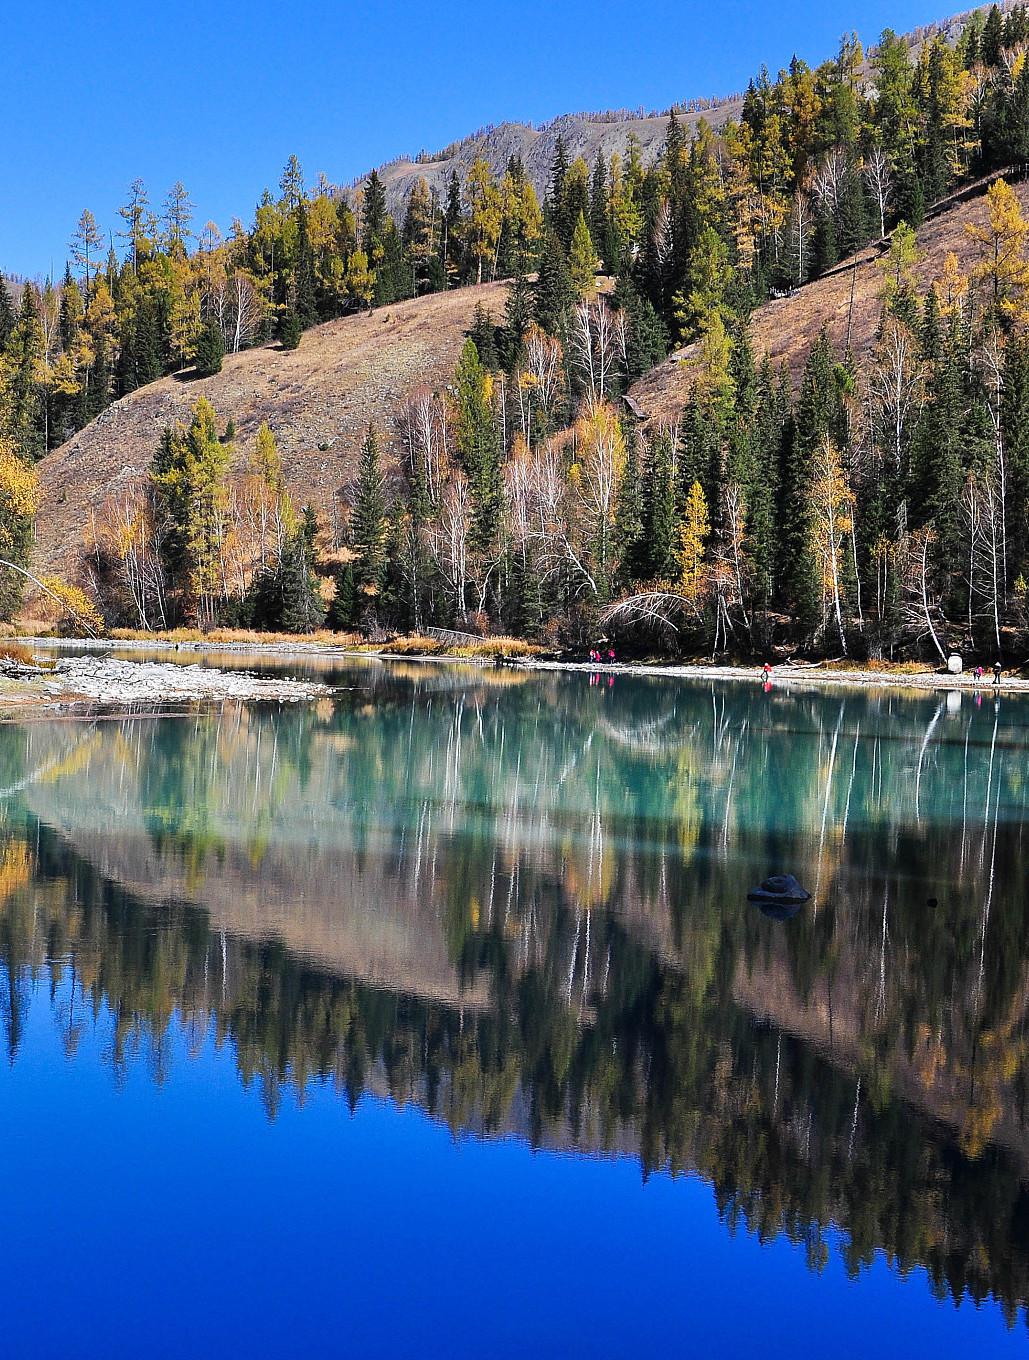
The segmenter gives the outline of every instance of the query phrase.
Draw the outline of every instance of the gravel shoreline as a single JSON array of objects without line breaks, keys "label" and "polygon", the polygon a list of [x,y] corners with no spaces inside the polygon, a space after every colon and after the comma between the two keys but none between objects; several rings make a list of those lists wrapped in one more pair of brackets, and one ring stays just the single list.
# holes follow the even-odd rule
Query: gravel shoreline
[{"label": "gravel shoreline", "polygon": [[[158,652],[236,656],[246,654],[289,660],[324,658],[339,660],[429,662],[440,664],[492,666],[493,660],[438,655],[392,654],[388,651],[360,651],[323,643],[289,643],[170,641],[165,639],[92,641],[81,639],[26,638],[16,640],[23,645],[48,647],[60,652],[92,651],[99,645],[126,652]],[[929,670],[914,672],[828,669],[815,665],[779,665],[772,672],[773,687],[840,687],[880,689],[995,691],[990,673],[977,682],[970,670],[958,676]],[[760,683],[763,679],[759,666],[657,663],[620,663],[597,665],[586,662],[514,658],[503,664],[528,672],[557,672]],[[215,688],[187,697],[315,697],[329,692],[327,687],[305,682],[265,681],[236,674],[247,690],[232,694]],[[1009,672],[1001,678],[1000,691],[1007,693],[1029,692],[1029,679]],[[105,657],[103,663],[138,668],[162,663],[117,662]],[[193,670],[193,663],[168,664],[167,671]],[[308,689],[311,693],[289,694],[293,685]],[[283,695],[267,692],[267,687],[286,687]]]},{"label": "gravel shoreline", "polygon": [[0,693],[0,702],[20,706],[34,704],[62,708],[70,705],[95,704],[150,707],[168,703],[231,699],[297,702],[328,696],[332,691],[326,684],[283,678],[262,678],[240,671],[226,671],[204,665],[125,661],[106,657],[85,656],[60,659],[52,670],[19,669],[7,677],[7,685]]},{"label": "gravel shoreline", "polygon": [[[930,671],[916,672],[884,672],[828,670],[815,666],[780,666],[773,669],[771,681],[774,688],[843,687],[874,689],[908,689],[938,691],[966,690],[970,692],[1029,692],[1029,679],[1011,675],[1002,677],[1000,686],[995,686],[989,674],[978,682],[969,671],[957,676]],[[584,663],[519,660],[511,664],[527,671],[550,672],[580,672],[590,674],[745,682],[759,685],[764,679],[759,667],[718,665],[622,664],[595,665]]]}]

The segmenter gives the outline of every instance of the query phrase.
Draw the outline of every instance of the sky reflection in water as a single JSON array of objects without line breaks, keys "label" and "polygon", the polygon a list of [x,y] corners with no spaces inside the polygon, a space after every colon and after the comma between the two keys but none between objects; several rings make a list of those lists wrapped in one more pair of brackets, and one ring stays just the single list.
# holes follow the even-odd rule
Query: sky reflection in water
[{"label": "sky reflection in water", "polygon": [[[293,709],[232,707],[194,717],[1,727],[0,1016],[11,1061],[0,1069],[0,1229],[8,1263],[0,1298],[8,1354],[619,1354],[792,1354],[799,1343],[856,1354],[1023,1352],[1029,1280],[1026,1107],[1029,923],[1022,865],[1028,704],[903,696],[824,695],[621,681],[610,690],[567,679],[368,665],[336,675],[356,688],[332,703]],[[817,894],[795,921],[771,922],[744,901],[755,881],[785,868]]]}]

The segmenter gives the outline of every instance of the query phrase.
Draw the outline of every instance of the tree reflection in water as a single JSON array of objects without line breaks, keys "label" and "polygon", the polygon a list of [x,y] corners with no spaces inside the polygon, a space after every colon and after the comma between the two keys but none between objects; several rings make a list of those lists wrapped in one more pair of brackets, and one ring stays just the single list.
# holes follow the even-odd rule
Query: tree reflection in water
[{"label": "tree reflection in water", "polygon": [[[285,1090],[329,1081],[353,1107],[365,1091],[418,1105],[459,1132],[508,1134],[589,1154],[632,1152],[644,1170],[697,1171],[712,1182],[723,1218],[767,1238],[786,1232],[820,1269],[839,1225],[842,1257],[854,1272],[881,1250],[902,1268],[925,1265],[939,1293],[999,1299],[1010,1315],[1029,1300],[1029,1133],[1026,1121],[1029,919],[1022,866],[1028,706],[952,706],[933,697],[785,692],[632,682],[601,691],[576,681],[406,667],[360,676],[363,689],[305,709],[234,707],[190,718],[12,726],[0,730],[5,819],[0,874],[3,1033],[16,1061],[33,978],[48,978],[54,1019],[69,1051],[101,1012],[110,1015],[109,1063],[117,1074],[136,1058],[163,1075],[172,1027],[232,1044],[241,1080],[258,1082],[271,1115]],[[791,922],[770,921],[745,901],[750,886],[779,869],[795,873],[815,897]]]}]

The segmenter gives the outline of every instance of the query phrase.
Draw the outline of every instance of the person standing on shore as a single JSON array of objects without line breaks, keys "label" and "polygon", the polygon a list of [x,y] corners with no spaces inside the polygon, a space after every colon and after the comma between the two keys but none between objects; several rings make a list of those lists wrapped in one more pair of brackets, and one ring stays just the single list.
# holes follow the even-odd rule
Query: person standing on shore
[{"label": "person standing on shore", "polygon": [[1002,671],[1002,665],[999,659],[994,663],[993,670],[994,679],[993,681],[994,685],[999,687],[1001,681]]}]

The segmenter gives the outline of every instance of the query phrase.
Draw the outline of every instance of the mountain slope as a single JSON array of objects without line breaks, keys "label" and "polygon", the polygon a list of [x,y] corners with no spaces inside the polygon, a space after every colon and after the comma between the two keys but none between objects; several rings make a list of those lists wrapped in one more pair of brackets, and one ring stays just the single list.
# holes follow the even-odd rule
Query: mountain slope
[{"label": "mountain slope", "polygon": [[[79,574],[89,523],[109,495],[133,481],[147,467],[163,426],[186,416],[199,395],[208,396],[222,420],[234,419],[240,456],[250,447],[260,421],[268,419],[279,441],[287,476],[298,502],[309,502],[331,521],[337,490],[353,479],[359,442],[372,419],[390,445],[395,413],[405,397],[420,386],[436,387],[448,381],[479,300],[499,318],[506,298],[506,285],[496,284],[428,296],[375,313],[327,323],[308,332],[297,352],[283,352],[274,345],[227,357],[222,373],[206,380],[163,379],[120,400],[39,465],[41,491],[33,569],[75,578]],[[750,328],[756,356],[787,364],[795,383],[823,324],[841,351],[848,339],[859,360],[873,344],[878,321],[882,247],[867,248],[828,275],[754,311]],[[940,275],[947,253],[954,252],[966,270],[974,256],[966,225],[984,220],[986,209],[982,183],[949,199],[919,230],[920,280],[925,284]],[[688,396],[690,349],[675,354],[635,384],[630,395],[653,425],[673,423]],[[1017,185],[1018,198],[1029,213],[1029,183]]]},{"label": "mountain slope", "polygon": [[[752,313],[750,333],[757,360],[767,354],[776,366],[786,364],[795,387],[812,346],[824,325],[837,352],[843,353],[848,342],[860,364],[874,343],[881,310],[882,271],[880,262],[887,250],[886,243],[866,248],[825,275],[786,297],[772,300]],[[916,271],[921,291],[941,276],[946,256],[953,251],[965,273],[975,261],[975,248],[965,231],[968,224],[986,222],[985,188],[996,176],[956,193],[932,213],[916,234],[921,257]],[[691,347],[673,354],[634,385],[630,394],[648,422],[657,426],[674,422],[689,394]],[[1029,183],[1014,185],[1022,209],[1029,212]]]},{"label": "mountain slope", "polygon": [[238,457],[246,456],[261,421],[268,420],[278,440],[287,479],[297,503],[309,503],[331,518],[335,493],[353,477],[359,443],[372,420],[389,445],[393,434],[393,416],[407,395],[422,386],[439,387],[451,376],[477,303],[481,302],[499,318],[506,298],[506,287],[500,284],[436,294],[375,312],[328,322],[305,333],[299,349],[287,353],[274,344],[226,357],[221,374],[202,380],[161,379],[122,398],[39,464],[40,499],[33,569],[76,577],[91,519],[108,497],[131,484],[148,466],[163,428],[178,419],[185,419],[201,394],[211,401],[221,421],[235,421]]},{"label": "mountain slope", "polygon": [[[599,151],[607,163],[616,151],[626,161],[631,135],[639,141],[644,165],[654,163],[667,135],[667,114],[650,116],[603,116],[565,115],[539,130],[521,123],[505,123],[462,140],[451,152],[427,159],[400,158],[379,169],[392,211],[401,213],[412,185],[421,177],[445,199],[450,176],[455,170],[463,183],[475,159],[484,157],[497,177],[501,176],[512,156],[520,157],[541,199],[548,190],[558,137],[563,139],[569,161],[581,156],[591,167]],[[680,121],[687,130],[694,128],[703,116],[716,130],[740,113],[743,99],[737,97],[715,102],[702,112],[681,114]]]}]

